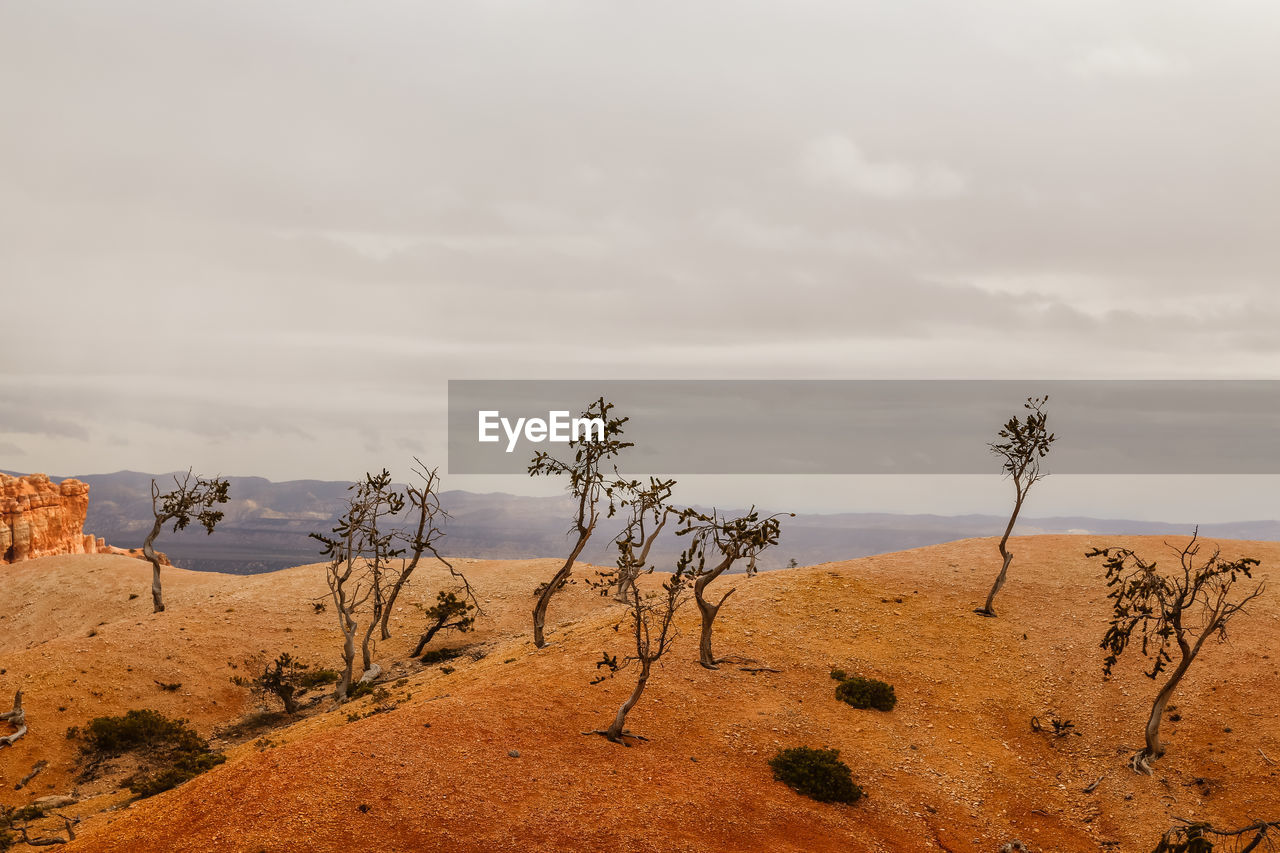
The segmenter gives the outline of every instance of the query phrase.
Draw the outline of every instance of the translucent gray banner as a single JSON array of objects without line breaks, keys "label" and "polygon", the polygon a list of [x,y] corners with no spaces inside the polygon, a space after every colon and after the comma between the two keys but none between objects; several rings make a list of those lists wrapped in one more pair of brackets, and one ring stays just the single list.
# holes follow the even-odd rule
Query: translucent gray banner
[{"label": "translucent gray banner", "polygon": [[1023,414],[1026,397],[1047,395],[1048,428],[1058,436],[1044,469],[1061,474],[1280,474],[1280,381],[1086,380],[686,380],[450,380],[449,385],[449,473],[454,474],[523,474],[534,452],[542,450],[567,459],[570,433],[573,419],[601,395],[616,406],[612,414],[629,417],[623,438],[636,444],[619,457],[619,470],[629,474],[988,474],[1001,471],[987,447],[1005,420]]}]

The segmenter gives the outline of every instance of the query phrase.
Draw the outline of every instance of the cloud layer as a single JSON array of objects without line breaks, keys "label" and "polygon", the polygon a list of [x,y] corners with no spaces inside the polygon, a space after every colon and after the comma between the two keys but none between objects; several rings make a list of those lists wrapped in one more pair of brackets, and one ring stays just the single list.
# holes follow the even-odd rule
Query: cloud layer
[{"label": "cloud layer", "polygon": [[445,381],[465,377],[1274,377],[1280,365],[1276,150],[1280,150],[1280,61],[1269,40],[1280,14],[1267,6],[1166,10],[1101,4],[815,4],[347,3],[182,5],[140,2],[7,4],[0,12],[0,98],[7,110],[0,141],[0,258],[6,331],[0,337],[0,466],[70,471],[203,467],[275,477],[350,477],[395,455],[442,453]]}]

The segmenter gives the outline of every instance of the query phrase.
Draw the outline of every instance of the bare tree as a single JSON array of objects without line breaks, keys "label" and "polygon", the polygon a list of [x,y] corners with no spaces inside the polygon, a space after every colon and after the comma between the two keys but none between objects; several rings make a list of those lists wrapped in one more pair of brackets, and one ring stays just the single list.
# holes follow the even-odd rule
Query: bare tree
[{"label": "bare tree", "polygon": [[1145,747],[1133,756],[1129,765],[1136,771],[1151,775],[1151,763],[1166,752],[1159,738],[1159,728],[1167,704],[1206,640],[1213,634],[1225,641],[1227,624],[1250,601],[1261,594],[1266,584],[1259,582],[1252,591],[1232,601],[1232,588],[1240,577],[1250,578],[1259,561],[1248,556],[1233,560],[1223,559],[1218,548],[1198,566],[1195,559],[1200,549],[1197,530],[1184,548],[1170,546],[1179,558],[1179,566],[1167,574],[1159,573],[1155,562],[1148,563],[1128,548],[1091,549],[1085,556],[1103,558],[1113,606],[1111,622],[1100,645],[1107,652],[1103,669],[1107,677],[1135,634],[1140,637],[1143,656],[1150,657],[1154,648],[1154,662],[1145,675],[1153,680],[1172,663],[1171,646],[1176,645],[1180,658],[1155,698],[1145,729]]},{"label": "bare tree", "polygon": [[7,850],[13,843],[20,843],[33,847],[42,847],[63,845],[77,839],[73,828],[81,822],[81,817],[70,818],[58,812],[48,812],[64,822],[64,830],[68,836],[65,840],[58,834],[36,837],[30,836],[29,821],[45,817],[45,811],[35,804],[19,808],[12,808],[0,805],[0,850]]},{"label": "bare tree", "polygon": [[[715,604],[706,598],[707,587],[740,560],[747,560],[746,573],[749,577],[755,573],[756,556],[779,541],[782,515],[795,515],[782,513],[763,518],[753,506],[745,516],[727,520],[715,510],[709,515],[689,509],[681,513],[681,528],[676,535],[693,537],[688,552],[693,562],[694,596],[701,615],[699,663],[709,669],[716,669],[718,662],[712,653],[712,633],[714,620],[727,599],[737,590],[731,587]],[[707,567],[707,550],[711,551],[712,566]]]},{"label": "bare tree", "polygon": [[197,476],[192,483],[192,473],[190,468],[181,481],[174,475],[175,489],[162,494],[156,481],[151,481],[151,491],[154,523],[142,546],[143,554],[153,567],[152,591],[154,612],[164,612],[161,581],[161,562],[153,546],[166,523],[173,521],[173,532],[185,529],[194,517],[210,535],[225,513],[213,508],[216,504],[224,504],[228,502],[229,482],[218,476],[208,479]]},{"label": "bare tree", "polygon": [[1046,456],[1057,437],[1046,429],[1047,414],[1044,410],[1048,395],[1039,398],[1029,397],[1023,406],[1029,412],[1021,422],[1016,416],[1009,419],[998,433],[999,441],[989,444],[990,451],[1002,460],[1002,470],[1013,482],[1015,489],[1014,507],[998,547],[1002,560],[1002,567],[991,588],[984,606],[974,612],[989,617],[997,616],[993,605],[995,597],[1006,582],[1007,573],[1014,556],[1007,548],[1007,544],[1025,500],[1032,486],[1046,475],[1040,467],[1040,460]]},{"label": "bare tree", "polygon": [[376,678],[381,669],[374,669],[371,646],[373,632],[380,623],[384,602],[383,578],[389,564],[402,553],[394,544],[395,534],[386,528],[387,517],[400,512],[405,504],[403,496],[390,487],[390,473],[385,469],[379,474],[366,474],[365,480],[348,488],[355,493],[348,501],[348,511],[342,516],[330,535],[311,533],[323,545],[322,554],[330,558],[327,570],[327,580],[344,637],[343,657],[344,671],[334,692],[338,702],[345,701],[354,676],[355,638],[360,629],[362,609],[368,604],[371,610],[362,641],[362,681]]},{"label": "bare tree", "polygon": [[574,435],[568,446],[575,454],[572,462],[561,461],[544,452],[537,452],[528,469],[530,476],[568,475],[569,491],[575,501],[574,523],[570,532],[576,535],[574,544],[563,565],[546,585],[539,588],[533,615],[534,644],[538,648],[546,647],[544,628],[549,601],[571,575],[574,563],[582,552],[595,529],[599,516],[599,502],[608,500],[608,516],[612,516],[616,510],[613,493],[620,482],[607,480],[603,469],[606,463],[632,444],[618,439],[628,419],[609,416],[613,406],[602,397],[590,405],[581,417],[588,420],[601,420],[604,424],[603,438],[592,436],[589,431],[583,436]]},{"label": "bare tree", "polygon": [[365,482],[357,486],[357,491],[365,505],[364,522],[360,536],[367,580],[370,588],[372,611],[361,644],[363,671],[361,681],[375,679],[381,668],[375,668],[372,649],[373,635],[388,614],[388,599],[392,582],[388,576],[394,574],[393,563],[404,555],[405,549],[397,545],[401,538],[390,525],[406,504],[405,494],[391,487],[391,474],[384,468],[378,475],[366,474]]},{"label": "bare tree", "polygon": [[[360,647],[362,668],[359,681],[373,681],[382,669],[373,659],[374,634],[380,627],[383,640],[391,637],[389,620],[398,596],[427,552],[446,566],[457,581],[467,602],[476,600],[466,577],[437,552],[438,540],[444,535],[441,526],[447,515],[438,501],[438,469],[427,469],[415,458],[421,484],[407,487],[403,492],[392,486],[390,473],[384,468],[379,474],[367,473],[364,480],[349,487],[354,494],[348,501],[348,510],[329,534],[309,534],[323,544],[322,554],[328,557],[327,580],[344,637],[344,672],[334,693],[339,702],[345,701],[353,679],[356,638],[363,631]],[[397,519],[408,506],[417,518],[409,534],[396,528]],[[402,557],[411,551],[411,558],[403,562]]]},{"label": "bare tree", "polygon": [[28,732],[22,701],[22,690],[17,690],[14,697],[12,710],[0,714],[0,722],[6,722],[14,727],[14,732],[6,736],[0,738],[0,747],[13,745],[16,741],[24,736]]},{"label": "bare tree", "polygon": [[[627,528],[631,535],[621,535],[616,541],[619,553],[617,561],[619,572],[625,572],[630,581],[626,586],[634,647],[634,652],[620,665],[606,654],[598,666],[607,666],[610,672],[591,683],[598,683],[635,663],[640,668],[634,689],[620,707],[608,729],[583,733],[601,735],[610,741],[627,745],[625,738],[646,739],[625,729],[626,717],[638,702],[650,679],[653,667],[670,649],[678,634],[674,624],[676,614],[690,596],[690,585],[694,574],[695,558],[699,545],[696,540],[679,558],[675,570],[663,583],[663,595],[642,594],[636,580],[644,570],[646,559],[634,550],[638,547],[646,554],[657,531],[645,537],[641,520],[651,514],[666,520],[665,502],[675,481],[651,481],[650,489],[639,492],[631,504],[632,511]],[[603,583],[608,585],[609,579],[605,575]]]},{"label": "bare tree", "polygon": [[327,582],[344,639],[342,655],[344,668],[335,688],[335,700],[340,703],[345,702],[354,676],[355,638],[359,628],[359,613],[372,594],[371,586],[362,585],[355,573],[363,543],[364,520],[367,509],[361,494],[349,498],[347,511],[332,530],[332,536],[313,532],[309,535],[322,543],[322,555],[329,557],[326,573]]},{"label": "bare tree", "polygon": [[465,598],[479,609],[467,578],[438,552],[436,545],[444,535],[442,525],[450,516],[441,506],[438,492],[440,479],[437,468],[428,469],[415,457],[415,473],[423,484],[407,486],[405,492],[412,513],[416,512],[417,518],[414,532],[404,537],[404,542],[411,557],[394,576],[384,602],[381,606],[381,638],[385,640],[391,637],[389,622],[396,601],[402,589],[408,582],[424,554],[429,553],[450,571],[451,575],[460,583]]},{"label": "bare tree", "polygon": [[1207,822],[1174,817],[1184,825],[1173,827],[1164,833],[1153,853],[1211,853],[1220,844],[1232,842],[1232,849],[1244,853],[1259,849],[1263,841],[1268,841],[1267,850],[1273,849],[1269,836],[1271,830],[1280,830],[1280,821],[1259,821],[1233,830],[1217,829]]}]

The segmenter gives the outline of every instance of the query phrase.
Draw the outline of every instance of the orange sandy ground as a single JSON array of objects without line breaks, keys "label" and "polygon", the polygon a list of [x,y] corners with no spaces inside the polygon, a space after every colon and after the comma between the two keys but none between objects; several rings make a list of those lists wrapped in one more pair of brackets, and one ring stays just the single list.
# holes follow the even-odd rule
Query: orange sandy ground
[{"label": "orange sandy ground", "polygon": [[[1232,625],[1230,644],[1208,643],[1174,700],[1182,720],[1163,724],[1169,750],[1151,779],[1126,769],[1157,685],[1142,676],[1136,656],[1104,683],[1098,646],[1108,614],[1101,564],[1082,555],[1089,546],[1122,544],[1172,560],[1160,537],[1037,536],[1012,540],[1016,556],[994,620],[974,615],[998,566],[993,539],[969,541],[716,583],[739,588],[717,619],[716,653],[748,657],[781,673],[703,670],[696,663],[696,608],[685,608],[679,644],[657,671],[628,724],[652,740],[627,749],[581,732],[605,725],[632,686],[630,669],[598,686],[588,685],[602,652],[627,654],[627,636],[612,629],[622,611],[579,583],[552,601],[550,647],[534,651],[527,630],[531,588],[554,570],[555,561],[462,561],[487,608],[473,636],[488,655],[453,661],[453,674],[403,659],[421,618],[410,603],[433,599],[444,573],[421,570],[378,659],[409,680],[391,689],[399,708],[348,723],[348,714],[372,709],[368,698],[269,733],[272,747],[232,746],[227,763],[180,788],[130,805],[125,794],[74,783],[74,745],[63,733],[94,716],[144,706],[187,717],[205,734],[251,709],[227,662],[284,651],[334,667],[339,649],[333,609],[315,615],[309,601],[325,592],[322,567],[312,566],[251,578],[167,570],[168,613],[150,614],[147,565],[127,557],[51,557],[3,569],[8,599],[19,606],[0,620],[0,705],[20,686],[26,693],[31,734],[0,754],[0,801],[14,805],[53,792],[84,797],[63,813],[86,815],[68,851],[517,850],[993,851],[1014,837],[1041,851],[1149,851],[1177,815],[1231,826],[1280,816],[1279,719],[1272,707],[1280,680],[1280,608],[1277,604],[1278,543],[1223,543],[1224,551],[1260,557],[1272,588]],[[773,781],[767,762],[779,747],[836,746],[869,796],[853,806],[817,804]],[[899,703],[892,713],[854,710],[834,699],[833,666],[894,683]],[[1030,716],[1071,719],[1080,735],[1058,738],[1030,731]],[[11,790],[39,757],[52,763],[28,790]],[[177,693],[162,692],[152,680],[184,683]]]}]

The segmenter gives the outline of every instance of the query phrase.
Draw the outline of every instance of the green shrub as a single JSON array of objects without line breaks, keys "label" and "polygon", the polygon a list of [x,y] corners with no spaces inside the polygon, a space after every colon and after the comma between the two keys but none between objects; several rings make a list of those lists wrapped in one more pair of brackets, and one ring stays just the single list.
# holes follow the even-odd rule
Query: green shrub
[{"label": "green shrub", "polygon": [[134,793],[142,797],[148,797],[178,786],[225,761],[225,756],[209,752],[201,754],[180,756],[172,765],[153,772],[139,771],[126,779],[125,784]]},{"label": "green shrub", "polygon": [[122,716],[93,718],[78,735],[84,740],[82,750],[97,759],[117,757],[129,752],[175,751],[184,752],[207,750],[207,744],[195,731],[188,727],[185,719],[170,719],[157,711],[149,709],[133,709]]},{"label": "green shrub", "polygon": [[893,686],[879,680],[857,676],[843,678],[835,691],[836,698],[856,708],[863,709],[872,709],[888,712],[896,706],[896,696]]},{"label": "green shrub", "polygon": [[341,677],[341,673],[334,669],[319,668],[302,673],[298,679],[298,685],[301,690],[309,690],[321,686],[337,683]]},{"label": "green shrub", "polygon": [[422,663],[428,665],[440,663],[457,658],[463,654],[464,649],[457,647],[450,648],[442,648],[425,652],[420,659]]},{"label": "green shrub", "polygon": [[864,795],[862,789],[853,782],[849,767],[839,759],[839,751],[834,749],[815,749],[808,747],[797,747],[782,750],[769,762],[776,780],[782,782],[798,793],[820,802],[854,803]]},{"label": "green shrub", "polygon": [[124,782],[133,792],[143,796],[150,796],[178,785],[224,761],[224,756],[211,751],[207,741],[188,725],[186,719],[171,719],[152,709],[134,709],[121,716],[95,718],[79,731],[68,730],[68,736],[81,738],[81,756],[90,763],[86,775],[91,776],[102,761],[132,753],[140,759],[140,768]]}]

